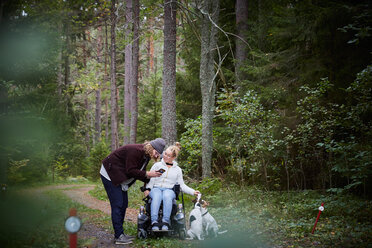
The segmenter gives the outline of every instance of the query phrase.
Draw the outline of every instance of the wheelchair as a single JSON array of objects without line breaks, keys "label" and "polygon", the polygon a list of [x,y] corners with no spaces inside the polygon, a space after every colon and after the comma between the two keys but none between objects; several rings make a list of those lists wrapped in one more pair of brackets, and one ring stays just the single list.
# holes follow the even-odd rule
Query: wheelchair
[{"label": "wheelchair", "polygon": [[[152,231],[151,220],[151,198],[148,196],[144,198],[143,197],[144,205],[140,207],[140,211],[137,220],[137,237],[140,239],[145,239],[149,237],[158,237],[162,236],[177,237],[181,239],[186,239],[186,227],[184,207],[184,203],[183,194],[180,190],[180,185],[176,184],[173,188],[176,195],[176,199],[173,202],[172,210],[170,218],[170,222],[169,230],[165,231]],[[163,216],[163,201],[160,206],[159,211],[158,217],[160,221]],[[182,203],[177,205],[177,201],[179,198],[181,192],[181,197]],[[141,191],[144,192],[145,188],[141,186]]]}]

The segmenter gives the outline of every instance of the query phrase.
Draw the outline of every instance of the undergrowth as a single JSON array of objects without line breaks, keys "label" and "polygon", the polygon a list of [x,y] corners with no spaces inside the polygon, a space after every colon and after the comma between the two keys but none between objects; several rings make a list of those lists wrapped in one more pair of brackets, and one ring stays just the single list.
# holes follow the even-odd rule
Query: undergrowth
[{"label": "undergrowth", "polygon": [[[209,211],[216,220],[222,230],[228,231],[216,239],[209,239],[202,241],[180,241],[176,239],[165,238],[157,239],[137,240],[133,243],[135,247],[371,247],[372,241],[372,202],[349,194],[333,194],[314,191],[298,191],[288,192],[268,191],[253,187],[242,187],[231,184],[226,186],[218,179],[210,179],[200,182],[193,182],[188,185],[201,191],[203,198],[210,202]],[[138,184],[129,190],[129,197],[130,207],[137,208],[141,205],[143,194],[139,189],[142,183]],[[321,214],[317,225],[314,234],[311,234],[320,206],[323,201],[325,209]],[[186,210],[187,214],[191,211],[192,205],[191,201],[192,197],[188,195],[184,195]],[[132,224],[126,225],[131,235],[136,235],[136,226]],[[106,196],[102,186],[98,185],[95,195],[102,195]]]}]

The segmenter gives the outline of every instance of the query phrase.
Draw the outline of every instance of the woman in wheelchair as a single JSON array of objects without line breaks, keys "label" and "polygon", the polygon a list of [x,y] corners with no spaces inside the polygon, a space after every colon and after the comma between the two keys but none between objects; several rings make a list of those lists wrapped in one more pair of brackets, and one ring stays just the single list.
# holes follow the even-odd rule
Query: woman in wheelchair
[{"label": "woman in wheelchair", "polygon": [[[171,210],[172,212],[172,203],[176,196],[173,188],[175,184],[179,184],[182,191],[183,192],[188,194],[197,196],[200,192],[189,187],[183,182],[182,169],[180,168],[175,160],[177,157],[181,148],[180,143],[176,142],[174,145],[170,146],[166,149],[160,162],[155,163],[152,167],[150,171],[158,171],[162,173],[163,176],[151,178],[149,182],[146,186],[146,190],[144,192],[145,196],[150,196],[152,200],[151,203],[151,217],[152,231],[158,231],[160,227],[162,231],[167,231],[169,229]],[[163,200],[163,218],[160,223],[158,219],[159,208]]]}]

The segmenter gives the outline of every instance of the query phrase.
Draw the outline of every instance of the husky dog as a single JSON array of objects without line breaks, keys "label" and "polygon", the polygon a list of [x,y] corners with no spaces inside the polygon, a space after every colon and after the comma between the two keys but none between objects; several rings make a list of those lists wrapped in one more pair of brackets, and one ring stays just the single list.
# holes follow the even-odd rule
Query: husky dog
[{"label": "husky dog", "polygon": [[190,212],[189,217],[190,228],[187,232],[187,233],[190,238],[188,239],[193,239],[195,238],[199,240],[203,240],[204,239],[202,235],[203,235],[202,215],[201,212],[201,206],[199,202],[196,202],[192,211]]},{"label": "husky dog", "polygon": [[205,236],[207,236],[211,233],[212,236],[213,234],[213,237],[217,237],[218,234],[222,234],[226,232],[227,232],[227,230],[220,232],[216,221],[213,217],[208,211],[207,206],[209,206],[209,204],[207,201],[203,200],[200,200],[201,204],[202,204],[200,209],[202,217],[202,222],[203,230],[205,230]]}]

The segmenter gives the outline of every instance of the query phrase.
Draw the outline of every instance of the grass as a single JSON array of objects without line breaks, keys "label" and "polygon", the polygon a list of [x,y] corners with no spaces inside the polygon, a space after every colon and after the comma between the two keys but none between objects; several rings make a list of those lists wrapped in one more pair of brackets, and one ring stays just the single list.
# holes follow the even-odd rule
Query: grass
[{"label": "grass", "polygon": [[[181,241],[177,239],[169,238],[138,240],[134,240],[133,247],[259,247],[371,247],[372,241],[372,201],[349,195],[324,194],[314,191],[290,192],[274,192],[262,190],[252,187],[239,187],[232,185],[223,188],[217,187],[213,190],[208,189],[201,183],[189,185],[204,192],[204,198],[210,202],[209,211],[220,226],[220,230],[229,230],[217,239],[208,239],[204,241]],[[0,199],[0,223],[8,223],[0,226],[0,247],[66,247],[68,242],[68,235],[64,228],[64,222],[70,208],[75,206],[84,223],[90,222],[113,234],[110,216],[96,210],[92,210],[72,201],[59,190],[51,190],[39,195],[18,191],[9,190],[8,194]],[[129,207],[137,209],[142,205],[143,194],[139,189],[141,183],[137,182],[129,191]],[[89,193],[102,200],[108,199],[101,183],[97,181],[95,190]],[[321,215],[315,232],[312,236],[311,231],[318,213],[318,208],[323,201],[325,208]],[[125,221],[125,230],[132,235],[136,235],[136,225]],[[192,205],[190,201],[191,197],[185,195],[186,212],[190,212]],[[83,247],[92,242],[92,237],[85,240],[79,239],[79,247]]]},{"label": "grass", "polygon": [[[69,208],[76,208],[77,212],[83,223],[88,221],[106,228],[111,222],[110,217],[97,210],[93,210],[86,207],[73,201],[60,191],[62,189],[50,189],[40,194],[33,190],[46,185],[38,184],[37,187],[25,187],[9,188],[7,194],[0,196],[0,247],[9,248],[17,247],[63,248],[68,247],[68,234],[64,226],[65,219],[68,218]],[[86,240],[78,239],[78,247],[85,247]]]},{"label": "grass", "polygon": [[[239,187],[232,185],[223,189],[210,190],[202,187],[205,185],[190,184],[202,192],[209,192],[203,196],[210,202],[209,211],[220,226],[220,230],[228,230],[227,233],[216,239],[211,239],[203,241],[181,241],[169,238],[140,240],[135,241],[134,247],[372,247],[372,201],[359,198],[352,195],[346,195],[323,194],[316,191],[284,192],[267,191],[252,187]],[[139,189],[140,183],[129,189],[130,208],[139,208],[143,195]],[[314,234],[310,234],[319,210],[317,209],[323,201],[325,209],[321,215]],[[192,205],[190,201],[191,197],[185,195],[186,212],[190,212]],[[126,226],[131,235],[136,235],[136,226],[130,223]],[[95,195],[106,195],[103,188],[98,184]]]},{"label": "grass", "polygon": [[[244,234],[243,242],[251,243],[256,242],[252,247],[266,246],[289,247],[367,247],[372,243],[371,233],[372,221],[371,217],[372,211],[372,202],[348,195],[339,196],[335,195],[325,195],[314,191],[292,192],[288,193],[278,192],[268,192],[253,188],[245,188],[231,187],[227,190],[210,197],[211,204],[210,211],[222,227],[233,231],[226,235],[227,239],[236,240],[239,235],[235,233]],[[311,234],[312,229],[318,212],[318,208],[323,201],[325,205],[325,210],[321,215],[315,233]]]}]

